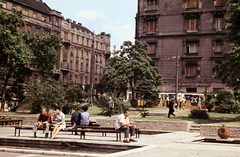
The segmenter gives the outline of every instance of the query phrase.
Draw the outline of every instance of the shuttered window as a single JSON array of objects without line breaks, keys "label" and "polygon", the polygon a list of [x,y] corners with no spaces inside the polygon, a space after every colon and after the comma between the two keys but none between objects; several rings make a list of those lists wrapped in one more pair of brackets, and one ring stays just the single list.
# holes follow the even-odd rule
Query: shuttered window
[{"label": "shuttered window", "polygon": [[187,22],[187,30],[198,30],[198,19],[188,19]]},{"label": "shuttered window", "polygon": [[216,48],[215,52],[222,52],[222,43],[223,42],[219,41],[217,42],[216,43]]},{"label": "shuttered window", "polygon": [[146,28],[147,32],[155,32],[156,30],[156,21],[147,21],[147,27]]},{"label": "shuttered window", "polygon": [[198,76],[197,75],[197,69],[198,65],[196,64],[186,64],[186,72],[185,76],[190,77]]},{"label": "shuttered window", "polygon": [[199,2],[198,0],[187,0],[187,8],[198,8]]},{"label": "shuttered window", "polygon": [[154,44],[149,44],[149,48],[150,49],[146,50],[146,54],[155,54],[156,52],[155,53],[156,49],[156,45]]},{"label": "shuttered window", "polygon": [[147,10],[156,10],[157,8],[156,4],[156,0],[147,0]]},{"label": "shuttered window", "polygon": [[216,0],[216,6],[222,6],[223,2],[223,0]]}]

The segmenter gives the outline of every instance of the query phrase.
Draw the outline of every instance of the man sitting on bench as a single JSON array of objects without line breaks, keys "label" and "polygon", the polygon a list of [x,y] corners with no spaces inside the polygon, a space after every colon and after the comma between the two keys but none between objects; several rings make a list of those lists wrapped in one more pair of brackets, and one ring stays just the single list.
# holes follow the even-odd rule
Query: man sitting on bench
[{"label": "man sitting on bench", "polygon": [[[120,131],[124,131],[125,135],[125,138],[123,142],[130,143],[130,141],[135,142],[136,142],[138,141],[133,139],[133,138],[135,134],[135,129],[133,123],[133,121],[129,122],[129,118],[128,118],[130,114],[129,110],[125,110],[124,113],[124,114],[119,115],[116,120],[115,127],[115,129]],[[131,135],[130,140],[129,138],[129,130]]]},{"label": "man sitting on bench", "polygon": [[41,128],[45,127],[46,129],[45,134],[46,132],[45,137],[46,138],[48,138],[49,128],[52,126],[51,115],[48,113],[46,108],[44,108],[43,107],[42,112],[39,117],[38,120],[38,122],[34,124],[33,133],[34,131],[34,138],[36,138],[36,134],[38,126],[40,128]]}]

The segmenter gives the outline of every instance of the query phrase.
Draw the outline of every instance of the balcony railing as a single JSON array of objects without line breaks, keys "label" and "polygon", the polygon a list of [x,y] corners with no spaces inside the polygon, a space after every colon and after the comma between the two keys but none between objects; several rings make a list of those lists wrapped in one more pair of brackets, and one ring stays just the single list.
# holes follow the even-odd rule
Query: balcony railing
[{"label": "balcony railing", "polygon": [[66,62],[62,62],[61,65],[61,70],[64,71],[70,71],[69,65],[70,64]]},{"label": "balcony railing", "polygon": [[157,10],[157,5],[147,5],[147,11]]}]

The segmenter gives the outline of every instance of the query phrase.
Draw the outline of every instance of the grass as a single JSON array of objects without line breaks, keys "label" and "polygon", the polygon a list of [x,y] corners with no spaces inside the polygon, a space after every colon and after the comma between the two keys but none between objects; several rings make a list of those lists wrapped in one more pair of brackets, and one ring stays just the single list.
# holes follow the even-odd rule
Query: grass
[{"label": "grass", "polygon": [[205,119],[189,118],[188,115],[190,114],[190,110],[189,112],[182,112],[176,113],[176,118],[147,118],[149,117],[143,118],[130,118],[133,120],[151,120],[168,121],[192,121],[197,124],[205,124],[222,125],[227,125],[240,126],[240,114],[229,114],[225,113],[209,112],[209,119]]},{"label": "grass", "polygon": [[[30,111],[25,111],[27,112],[5,112],[1,113],[0,111],[0,116],[22,116],[37,117],[40,115],[38,114],[31,114]],[[91,107],[90,105],[88,111],[88,112],[90,115],[90,117],[100,117],[104,115],[101,115],[101,113],[102,109],[96,106]],[[142,112],[142,108],[135,108],[131,107],[130,109],[131,115],[137,115]],[[155,107],[153,108],[147,107],[144,109],[150,111],[162,109],[164,107]],[[54,110],[53,109],[49,110],[49,112],[52,116],[54,114]],[[66,119],[67,118],[71,118],[71,114],[65,114]],[[74,112],[73,110],[72,112]]]}]

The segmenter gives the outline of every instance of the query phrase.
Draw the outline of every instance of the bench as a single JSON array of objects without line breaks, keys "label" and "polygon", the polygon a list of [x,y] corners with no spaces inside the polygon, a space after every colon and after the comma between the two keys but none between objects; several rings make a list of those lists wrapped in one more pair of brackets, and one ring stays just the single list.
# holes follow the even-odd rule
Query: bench
[{"label": "bench", "polygon": [[[96,129],[105,130],[115,130],[115,127],[108,127],[94,126],[77,126],[77,128],[79,128],[83,129],[84,127],[84,129],[89,128],[96,130]],[[140,138],[140,129],[139,128],[135,128],[136,134],[136,138]],[[66,125],[66,127],[71,127],[71,125]],[[106,135],[107,131],[106,133],[105,131],[105,137]]]},{"label": "bench", "polygon": [[[61,132],[81,132],[80,137],[80,139],[85,139],[85,132],[101,132],[106,134],[107,133],[116,133],[116,141],[118,141],[118,138],[121,142],[121,131],[113,130],[106,130],[90,129],[63,129],[65,130],[61,130]],[[33,130],[33,127],[17,126],[13,126],[15,129],[15,134],[14,134],[16,137],[17,131],[18,129],[18,136],[20,136],[20,130]],[[51,131],[51,135],[49,136],[53,136],[52,135],[53,128],[50,128],[49,131]],[[46,128],[39,128],[36,130],[43,130]]]},{"label": "bench", "polygon": [[3,128],[4,123],[6,127],[6,124],[11,122],[15,124],[17,123],[19,127],[19,125],[20,121],[22,126],[22,123],[23,119],[1,119],[0,122],[2,125]]}]

